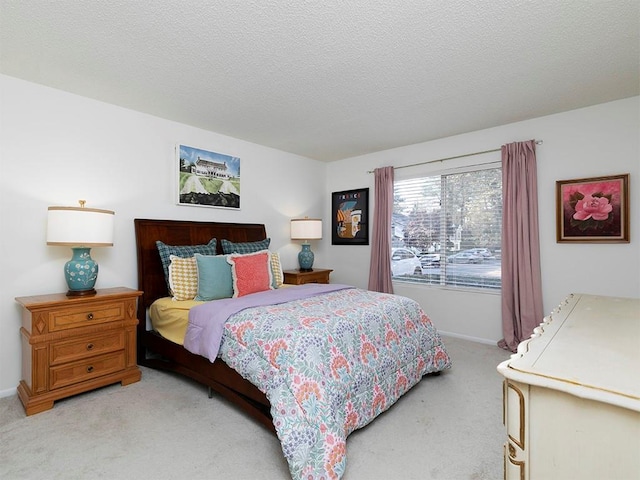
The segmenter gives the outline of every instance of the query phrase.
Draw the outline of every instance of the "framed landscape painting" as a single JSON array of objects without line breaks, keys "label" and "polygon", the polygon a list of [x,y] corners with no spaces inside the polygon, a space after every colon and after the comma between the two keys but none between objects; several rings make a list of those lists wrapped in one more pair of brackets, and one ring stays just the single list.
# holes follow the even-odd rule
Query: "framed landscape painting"
[{"label": "framed landscape painting", "polygon": [[240,209],[240,158],[228,155],[200,149],[184,145],[176,145],[177,177],[177,196],[179,205],[214,207]]},{"label": "framed landscape painting", "polygon": [[332,205],[331,209],[332,217],[332,234],[331,236],[333,245],[369,245],[369,229],[368,223],[369,211],[368,188],[336,192],[332,192]]},{"label": "framed landscape painting", "polygon": [[556,181],[556,198],[557,242],[625,243],[629,243],[629,174]]}]

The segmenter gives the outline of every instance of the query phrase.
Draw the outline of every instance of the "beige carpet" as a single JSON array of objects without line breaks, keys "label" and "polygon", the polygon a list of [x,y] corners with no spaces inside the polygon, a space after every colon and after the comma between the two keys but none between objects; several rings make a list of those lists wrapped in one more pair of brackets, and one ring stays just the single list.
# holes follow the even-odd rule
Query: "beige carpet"
[{"label": "beige carpet", "polygon": [[[208,399],[206,388],[177,376],[144,368],[142,381],[123,388],[118,384],[56,402],[54,409],[27,418],[16,395],[0,399],[0,478],[4,480],[23,479],[283,479],[290,478],[277,438],[220,398]],[[445,342],[453,361],[453,368],[438,377],[426,377],[394,406],[368,426],[348,438],[346,480],[410,479],[421,480],[497,480],[502,478],[502,446],[504,439],[501,378],[496,371],[496,365],[510,355],[497,347],[446,337]]]}]

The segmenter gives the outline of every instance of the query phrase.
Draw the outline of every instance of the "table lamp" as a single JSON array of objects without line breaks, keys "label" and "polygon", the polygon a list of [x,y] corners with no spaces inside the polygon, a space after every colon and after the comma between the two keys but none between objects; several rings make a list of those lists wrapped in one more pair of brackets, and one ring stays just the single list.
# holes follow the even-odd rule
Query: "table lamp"
[{"label": "table lamp", "polygon": [[114,224],[114,211],[89,208],[85,208],[85,200],[79,200],[80,206],[76,207],[53,206],[48,208],[47,239],[47,245],[58,246],[71,246],[73,253],[72,258],[65,265],[64,270],[68,288],[67,296],[77,296],[92,295],[96,293],[94,287],[98,274],[98,265],[90,256],[91,247],[108,246],[113,246]]},{"label": "table lamp", "polygon": [[299,253],[298,256],[300,271],[312,271],[314,255],[310,248],[309,240],[322,239],[322,219],[313,219],[305,218],[303,219],[292,219],[291,222],[290,236],[292,240],[303,240],[302,249]]}]

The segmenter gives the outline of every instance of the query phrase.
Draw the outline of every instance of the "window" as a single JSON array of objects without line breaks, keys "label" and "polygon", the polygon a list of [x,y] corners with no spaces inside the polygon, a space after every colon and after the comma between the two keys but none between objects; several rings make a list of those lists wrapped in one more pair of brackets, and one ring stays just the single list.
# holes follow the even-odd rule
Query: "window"
[{"label": "window", "polygon": [[[392,272],[394,279],[434,285],[445,285],[500,290],[501,281],[502,181],[500,168],[488,168],[480,170],[429,176],[396,181],[394,185],[394,210],[392,222]],[[412,270],[406,266],[402,267],[395,265],[402,261],[393,252],[411,250],[420,262],[420,268]]]}]

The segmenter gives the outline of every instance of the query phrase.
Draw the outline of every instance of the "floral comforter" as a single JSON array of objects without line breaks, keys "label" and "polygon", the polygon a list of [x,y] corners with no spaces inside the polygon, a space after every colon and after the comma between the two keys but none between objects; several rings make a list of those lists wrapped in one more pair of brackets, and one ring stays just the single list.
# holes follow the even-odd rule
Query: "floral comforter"
[{"label": "floral comforter", "polygon": [[219,354],[224,361],[265,393],[270,402],[273,421],[293,479],[340,479],[344,473],[346,465],[346,438],[353,431],[366,425],[394,403],[426,374],[450,367],[450,360],[434,326],[416,302],[404,297],[352,288],[347,288],[289,302],[246,309],[232,315],[225,323]]}]

